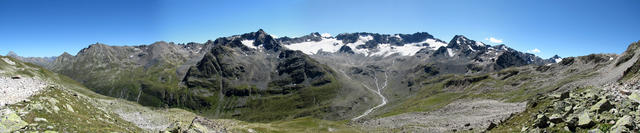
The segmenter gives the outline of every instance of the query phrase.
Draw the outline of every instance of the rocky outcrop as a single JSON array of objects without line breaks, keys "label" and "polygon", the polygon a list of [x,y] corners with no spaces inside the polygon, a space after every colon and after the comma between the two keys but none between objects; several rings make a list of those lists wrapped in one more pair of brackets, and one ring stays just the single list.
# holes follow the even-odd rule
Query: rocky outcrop
[{"label": "rocky outcrop", "polygon": [[24,121],[18,116],[16,112],[10,109],[4,108],[2,109],[0,109],[0,132],[6,133],[14,131],[22,128],[27,126],[29,124],[28,123]]}]

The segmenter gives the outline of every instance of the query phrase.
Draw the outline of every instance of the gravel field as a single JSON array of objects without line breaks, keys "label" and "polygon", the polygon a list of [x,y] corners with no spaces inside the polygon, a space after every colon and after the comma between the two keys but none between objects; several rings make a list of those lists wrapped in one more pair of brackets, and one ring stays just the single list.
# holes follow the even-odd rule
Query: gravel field
[{"label": "gravel field", "polygon": [[35,78],[22,77],[18,79],[13,79],[10,77],[0,77],[0,108],[8,104],[13,104],[25,100],[29,97],[36,94],[41,90],[47,86],[47,83]]}]

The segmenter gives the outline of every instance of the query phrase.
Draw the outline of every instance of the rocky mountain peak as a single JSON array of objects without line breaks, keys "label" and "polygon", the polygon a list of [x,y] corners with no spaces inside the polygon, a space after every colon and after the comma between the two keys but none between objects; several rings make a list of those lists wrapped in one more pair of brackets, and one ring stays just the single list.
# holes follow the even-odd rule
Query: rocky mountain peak
[{"label": "rocky mountain peak", "polygon": [[546,59],[550,62],[558,63],[562,61],[562,57],[558,56],[559,55],[554,55],[554,56],[548,59]]},{"label": "rocky mountain peak", "polygon": [[67,52],[63,52],[59,57],[73,57],[73,55],[72,55]]},{"label": "rocky mountain peak", "polygon": [[474,48],[480,48],[481,46],[483,47],[485,46],[484,43],[477,41],[472,40],[462,35],[455,35],[454,37],[449,43],[447,47],[450,48],[465,49],[465,47]]},{"label": "rocky mountain peak", "polygon": [[6,56],[14,57],[14,58],[19,56],[13,51],[9,51]]}]

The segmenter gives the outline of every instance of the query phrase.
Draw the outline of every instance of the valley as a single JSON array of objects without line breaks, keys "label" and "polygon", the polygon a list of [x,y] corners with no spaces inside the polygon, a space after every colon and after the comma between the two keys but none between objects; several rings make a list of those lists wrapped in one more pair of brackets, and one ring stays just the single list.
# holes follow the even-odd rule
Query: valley
[{"label": "valley", "polygon": [[[73,55],[65,53],[54,58],[22,57],[14,53],[0,58],[0,82],[6,97],[0,98],[3,119],[0,132],[20,131],[97,132],[348,132],[529,132],[638,131],[636,124],[638,95],[638,69],[640,56],[637,42],[631,44],[623,54],[591,54],[585,56],[543,59],[533,54],[518,51],[503,44],[493,46],[457,34],[449,41],[443,41],[426,32],[419,32],[411,34],[343,33],[336,36],[314,33],[299,37],[275,37],[260,29],[259,31],[218,38],[201,43],[179,44],[161,41],[149,45],[131,46],[112,46],[100,43],[92,44]],[[68,118],[59,114],[74,116]]]}]

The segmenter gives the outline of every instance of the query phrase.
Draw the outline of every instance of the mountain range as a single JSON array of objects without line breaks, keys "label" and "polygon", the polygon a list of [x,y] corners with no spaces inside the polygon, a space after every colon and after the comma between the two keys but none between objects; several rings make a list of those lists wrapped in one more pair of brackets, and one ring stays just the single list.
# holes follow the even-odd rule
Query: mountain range
[{"label": "mountain range", "polygon": [[[137,46],[111,46],[99,43],[89,45],[75,55],[65,53],[56,57],[22,57],[12,53],[6,56],[18,62],[27,62],[37,65],[30,68],[46,69],[46,74],[25,74],[37,77],[68,77],[73,80],[57,84],[77,84],[75,91],[123,99],[120,103],[139,108],[171,108],[193,117],[191,124],[181,124],[177,122],[141,123],[133,119],[150,119],[149,117],[119,118],[130,123],[121,127],[131,126],[138,130],[153,131],[193,131],[194,121],[200,122],[208,129],[231,129],[242,132],[275,131],[295,132],[301,131],[273,125],[309,123],[301,128],[315,129],[309,132],[332,132],[336,130],[351,132],[451,132],[467,130],[474,132],[492,131],[497,132],[512,132],[563,131],[576,132],[592,130],[619,131],[639,131],[635,125],[618,124],[620,120],[636,123],[637,111],[637,75],[640,65],[638,43],[632,43],[622,55],[610,54],[593,54],[585,56],[562,58],[556,55],[548,59],[543,59],[533,54],[518,51],[503,44],[493,46],[458,35],[446,42],[425,32],[409,34],[345,33],[334,36],[315,32],[301,37],[274,37],[261,29],[255,32],[219,38],[202,43],[177,44],[163,41]],[[221,122],[223,118],[247,122],[242,128],[223,124],[215,124],[207,126],[207,122]],[[121,108],[103,107],[105,113],[114,112],[121,116],[128,115]],[[17,70],[7,75],[26,75],[10,66],[4,66],[3,71]],[[263,130],[259,123],[274,124]],[[143,124],[156,125],[151,128]]]}]

